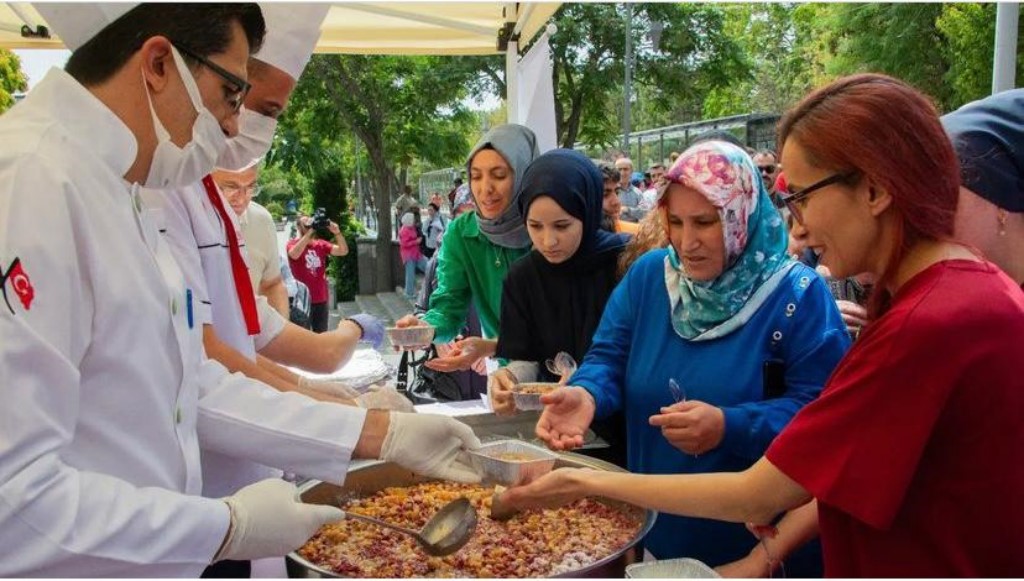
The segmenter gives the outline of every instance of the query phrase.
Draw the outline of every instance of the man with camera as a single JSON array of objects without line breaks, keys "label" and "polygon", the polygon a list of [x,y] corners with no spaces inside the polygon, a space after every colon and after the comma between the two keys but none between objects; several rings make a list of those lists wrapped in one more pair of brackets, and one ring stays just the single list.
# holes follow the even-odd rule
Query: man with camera
[{"label": "man with camera", "polygon": [[311,301],[310,319],[312,332],[319,333],[327,332],[329,315],[328,300],[329,296],[326,275],[328,256],[344,256],[350,251],[338,225],[327,217],[326,211],[319,207],[313,216],[300,216],[297,222],[299,237],[289,241],[287,245],[289,265],[295,278],[308,286]]}]

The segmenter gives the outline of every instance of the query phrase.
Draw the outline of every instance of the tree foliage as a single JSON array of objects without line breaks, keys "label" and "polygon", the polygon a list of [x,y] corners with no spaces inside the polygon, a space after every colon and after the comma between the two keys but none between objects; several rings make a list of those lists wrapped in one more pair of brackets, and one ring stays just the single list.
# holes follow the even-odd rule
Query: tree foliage
[{"label": "tree foliage", "polygon": [[729,4],[722,6],[726,13],[726,33],[738,43],[750,69],[750,75],[738,77],[711,90],[704,102],[703,117],[710,118],[754,112],[779,112],[789,107],[810,90],[822,75],[822,69],[818,57],[820,51],[814,42],[820,15],[819,5],[807,4],[765,3],[761,4]]},{"label": "tree foliage", "polygon": [[[334,141],[333,149],[324,146],[341,135],[351,133],[365,147],[378,224],[377,280],[390,280],[391,204],[400,189],[399,173],[417,158],[438,166],[454,164],[466,154],[474,117],[461,103],[468,89],[477,79],[480,71],[471,71],[463,59],[350,55],[314,55],[295,92],[279,155],[305,160],[310,167],[335,162],[328,157],[343,151]],[[305,151],[302,155],[287,152],[288,148]],[[317,160],[317,151],[331,152]]]},{"label": "tree foliage", "polygon": [[[652,3],[630,5],[629,30],[633,45],[633,89],[635,95],[641,95],[646,115],[659,121],[699,117],[703,101],[708,91],[750,74],[738,43],[725,34],[723,8],[712,4]],[[551,38],[555,75],[557,133],[559,142],[567,148],[577,141],[591,144],[612,144],[619,132],[624,109],[625,41],[627,30],[627,15],[624,5],[589,3],[566,3],[555,16],[558,31]],[[655,48],[647,34],[658,22],[662,27],[659,45]]]},{"label": "tree foliage", "polygon": [[[828,4],[819,12],[824,15],[816,34],[825,49],[820,55],[829,79],[858,72],[881,72],[902,79],[933,97],[942,110],[952,110],[967,102],[990,94],[995,24],[995,4],[967,3],[885,3],[873,4]],[[1020,57],[1024,44],[1024,37],[1018,37],[1018,79],[1024,70],[1024,61]]]},{"label": "tree foliage", "polygon": [[19,57],[11,51],[4,49],[0,49],[0,113],[2,113],[14,104],[13,93],[27,90],[28,86],[28,79],[21,69],[21,65]]}]

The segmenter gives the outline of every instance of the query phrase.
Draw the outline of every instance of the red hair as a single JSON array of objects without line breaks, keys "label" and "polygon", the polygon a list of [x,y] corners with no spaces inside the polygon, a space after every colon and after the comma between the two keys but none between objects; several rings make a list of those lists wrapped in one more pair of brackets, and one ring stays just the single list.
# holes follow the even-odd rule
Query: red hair
[{"label": "red hair", "polygon": [[838,172],[855,170],[874,185],[887,191],[893,198],[896,242],[883,271],[876,282],[868,307],[871,318],[876,318],[888,309],[891,297],[887,289],[907,251],[919,240],[948,240],[952,238],[960,181],[959,164],[951,143],[940,123],[938,112],[929,98],[903,82],[887,76],[875,74],[861,74],[842,78],[809,94],[781,120],[779,128],[779,152],[789,139],[797,141],[807,153],[809,165]]}]

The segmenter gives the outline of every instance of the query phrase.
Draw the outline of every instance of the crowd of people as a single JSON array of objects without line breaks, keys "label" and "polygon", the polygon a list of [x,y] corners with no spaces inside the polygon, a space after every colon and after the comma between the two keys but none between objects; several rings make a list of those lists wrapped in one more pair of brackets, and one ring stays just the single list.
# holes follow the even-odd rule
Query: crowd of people
[{"label": "crowd of people", "polygon": [[[590,429],[610,445],[596,454],[628,469],[630,474],[563,469],[505,493],[505,503],[522,508],[554,506],[587,495],[606,496],[663,512],[643,544],[656,558],[699,558],[727,576],[767,576],[786,563],[786,574],[802,576],[1004,576],[1024,571],[1020,551],[998,539],[1022,535],[1013,492],[1024,480],[1014,450],[1024,443],[1024,428],[1015,419],[1024,397],[1012,356],[1024,335],[1024,271],[1021,267],[1024,145],[1024,90],[1007,91],[940,117],[929,98],[898,80],[880,75],[859,75],[839,80],[810,94],[781,120],[778,151],[750,151],[728,134],[700,137],[659,176],[652,208],[643,211],[644,192],[629,184],[633,162],[621,157],[613,166],[569,150],[552,150],[525,163],[496,146],[483,163],[477,157],[492,137],[486,136],[470,156],[468,166],[498,167],[502,180],[523,178],[498,196],[482,171],[470,181],[471,194],[487,208],[461,217],[460,227],[515,215],[530,243],[502,241],[525,252],[509,266],[482,251],[471,257],[440,254],[440,281],[461,289],[456,310],[402,319],[398,325],[440,324],[442,342],[452,339],[470,299],[489,314],[481,337],[460,338],[433,366],[445,370],[465,369],[494,356],[499,369],[489,371],[489,395],[496,414],[516,413],[511,392],[519,382],[548,381],[564,385],[545,397],[536,435],[557,450],[577,449]],[[560,376],[543,364],[562,351],[583,362],[571,377]],[[528,132],[519,126],[502,126],[491,133]]]},{"label": "crowd of people", "polygon": [[[780,121],[777,151],[751,151],[729,134],[707,134],[639,177],[630,158],[596,162],[573,150],[539,151],[532,130],[514,123],[491,128],[471,150],[465,167],[468,182],[430,199],[424,212],[408,190],[395,206],[409,297],[419,270],[426,274],[417,309],[397,326],[432,325],[439,355],[425,364],[435,371],[483,376],[495,413],[517,414],[511,393],[519,382],[547,381],[560,387],[545,395],[535,434],[555,450],[579,449],[590,429],[608,446],[587,452],[627,469],[621,472],[563,468],[502,493],[510,508],[548,507],[595,494],[663,512],[643,544],[655,558],[693,557],[729,576],[768,576],[783,564],[796,576],[1018,576],[1024,573],[1024,510],[1021,506],[1024,386],[1013,359],[1024,336],[1024,89],[1003,92],[940,117],[929,97],[895,78],[867,73],[837,80],[805,96]],[[284,260],[265,210],[254,202],[259,167],[330,5],[51,4],[38,9],[73,52],[65,70],[56,69],[0,121],[0,254],[4,308],[0,310],[0,362],[8,404],[0,415],[0,574],[7,576],[247,576],[258,566],[273,567],[324,524],[344,517],[338,508],[300,503],[284,471],[340,484],[354,458],[381,458],[428,477],[463,482],[481,480],[465,453],[481,445],[469,427],[451,418],[416,412],[403,394],[388,386],[361,393],[339,382],[310,380],[291,369],[330,374],[347,362],[360,342],[379,347],[385,333],[381,321],[361,313],[327,329],[326,260],[349,252],[337,224],[303,216]],[[288,321],[288,272],[310,289],[312,331]],[[545,365],[564,353],[580,364],[568,373]]]}]

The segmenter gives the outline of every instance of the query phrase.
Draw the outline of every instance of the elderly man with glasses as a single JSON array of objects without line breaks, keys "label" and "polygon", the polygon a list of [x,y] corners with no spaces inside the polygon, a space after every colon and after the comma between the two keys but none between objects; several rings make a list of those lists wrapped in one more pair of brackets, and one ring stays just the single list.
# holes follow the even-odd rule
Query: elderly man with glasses
[{"label": "elderly man with glasses", "polygon": [[267,208],[252,200],[261,192],[258,183],[260,166],[258,164],[240,171],[215,170],[211,175],[215,183],[225,197],[240,225],[251,285],[258,295],[265,297],[271,306],[284,317],[289,317],[288,293],[281,273],[276,229],[273,218]]}]

